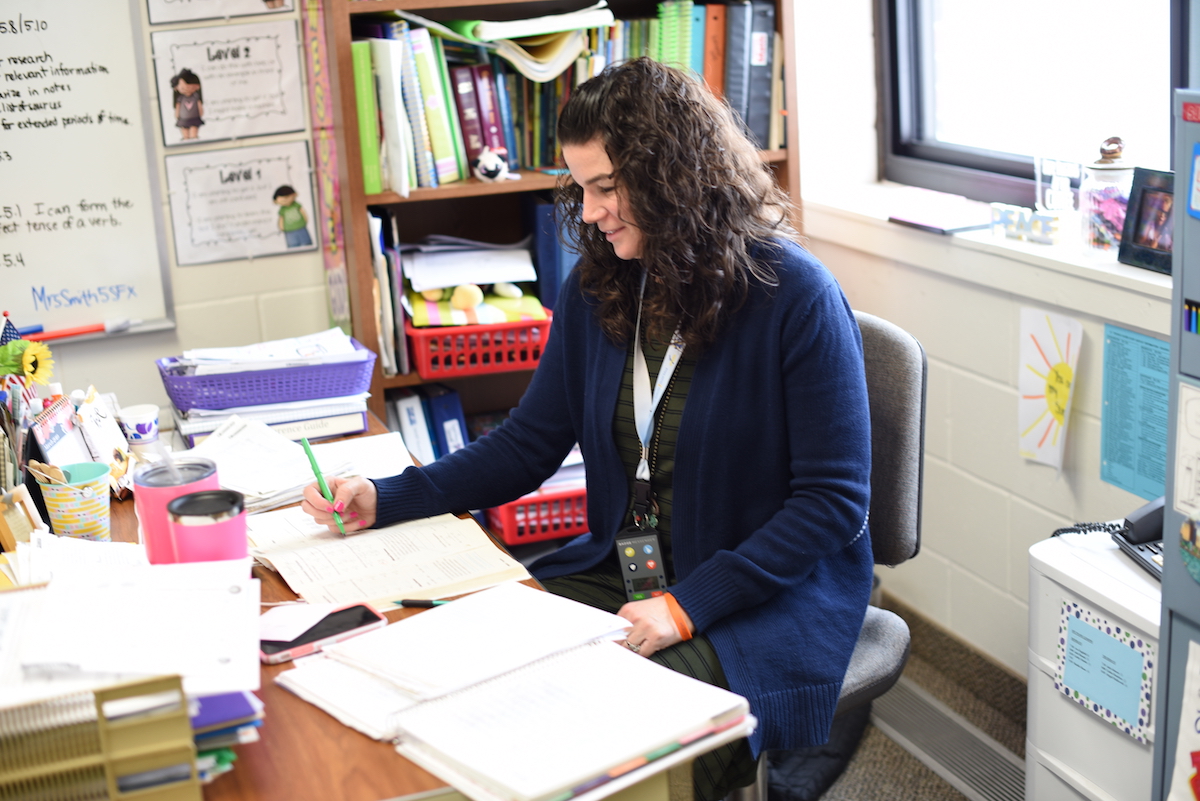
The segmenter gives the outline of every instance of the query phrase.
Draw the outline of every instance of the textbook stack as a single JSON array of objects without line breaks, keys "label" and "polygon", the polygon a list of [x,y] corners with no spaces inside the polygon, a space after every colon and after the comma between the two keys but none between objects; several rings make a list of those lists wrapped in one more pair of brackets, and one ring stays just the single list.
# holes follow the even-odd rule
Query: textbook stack
[{"label": "textbook stack", "polygon": [[181,357],[160,359],[157,364],[172,405],[171,416],[186,448],[197,446],[233,416],[264,423],[294,441],[345,435],[366,430],[368,390],[376,354],[334,328],[317,334],[241,347],[197,349],[185,352]]},{"label": "textbook stack", "polygon": [[405,11],[353,18],[352,62],[354,71],[365,193],[393,192],[406,198],[413,188],[431,188],[468,178],[472,161],[484,147],[506,153],[509,169],[553,170],[562,166],[554,131],[557,114],[573,87],[613,64],[644,55],[693,72],[731,102],[762,150],[783,148],[782,48],[775,32],[775,5],[767,0],[736,0],[727,4],[700,5],[690,0],[665,0],[655,18],[616,20],[604,4],[568,14],[501,22],[462,20],[442,24]]},{"label": "textbook stack", "polygon": [[192,698],[189,702],[189,715],[197,752],[196,760],[198,777],[201,783],[208,783],[220,775],[233,769],[236,758],[233,746],[259,741],[259,729],[264,719],[264,704],[249,690]]}]

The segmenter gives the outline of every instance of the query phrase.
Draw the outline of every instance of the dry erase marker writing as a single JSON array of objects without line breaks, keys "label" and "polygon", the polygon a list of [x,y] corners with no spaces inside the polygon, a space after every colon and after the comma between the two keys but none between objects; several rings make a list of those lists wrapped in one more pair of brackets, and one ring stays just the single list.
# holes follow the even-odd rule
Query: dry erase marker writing
[{"label": "dry erase marker writing", "polygon": [[445,604],[450,602],[447,600],[419,600],[405,599],[392,602],[405,608],[432,608],[436,606]]},{"label": "dry erase marker writing", "polygon": [[[302,438],[301,443],[316,477],[319,487],[324,498],[332,504],[334,499],[332,494],[329,489],[319,467],[307,438]],[[341,534],[344,536],[346,533],[341,516],[335,511],[333,514],[333,518],[336,523]]]}]

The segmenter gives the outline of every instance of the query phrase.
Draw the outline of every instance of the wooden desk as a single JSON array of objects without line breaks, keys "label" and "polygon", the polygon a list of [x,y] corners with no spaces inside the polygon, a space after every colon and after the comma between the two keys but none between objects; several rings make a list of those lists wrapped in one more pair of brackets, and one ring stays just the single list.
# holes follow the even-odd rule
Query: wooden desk
[{"label": "wooden desk", "polygon": [[[444,782],[396,753],[390,744],[378,742],[345,725],[323,711],[275,684],[274,677],[292,665],[261,665],[261,684],[257,694],[265,705],[265,717],[258,742],[235,746],[237,758],[233,769],[204,787],[205,801],[248,801],[286,799],[293,801],[377,801],[413,794],[442,790],[447,794],[434,793],[439,801],[466,801],[465,797],[448,789]],[[666,772],[660,772],[610,798],[614,801],[691,801],[690,762]],[[113,541],[138,542],[137,522],[132,499],[111,503],[111,530]],[[298,597],[276,573],[256,564],[252,574],[261,581],[261,598],[264,603],[293,600]],[[396,609],[385,613],[392,622],[420,611]],[[386,433],[386,427],[372,414],[368,434]]]},{"label": "wooden desk", "polygon": [[[345,725],[313,705],[275,684],[274,676],[292,666],[286,664],[262,667],[259,696],[266,706],[260,741],[235,747],[237,758],[233,771],[220,776],[204,788],[205,801],[265,799],[288,799],[292,801],[373,801],[446,787],[445,783],[397,754],[391,745],[374,740]],[[137,542],[137,521],[132,500],[114,501],[111,510],[112,537],[116,541]],[[255,564],[254,575],[261,580],[262,602],[293,600],[297,597],[276,573]],[[386,427],[371,414],[370,434],[386,433]],[[386,614],[394,621],[417,611],[397,609]]]}]

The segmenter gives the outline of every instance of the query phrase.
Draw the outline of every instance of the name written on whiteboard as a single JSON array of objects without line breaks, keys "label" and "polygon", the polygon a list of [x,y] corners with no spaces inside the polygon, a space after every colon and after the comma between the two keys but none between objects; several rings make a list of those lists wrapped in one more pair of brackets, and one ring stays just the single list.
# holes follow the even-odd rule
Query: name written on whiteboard
[{"label": "name written on whiteboard", "polygon": [[136,286],[129,284],[113,284],[103,286],[74,289],[67,289],[51,292],[44,286],[32,286],[31,291],[35,311],[66,308],[78,306],[89,307],[117,302],[138,297]]},{"label": "name written on whiteboard", "polygon": [[35,233],[51,233],[117,227],[123,224],[117,213],[133,208],[133,203],[119,196],[107,201],[93,201],[82,199],[75,203],[63,203],[35,202],[27,204],[0,205],[0,234]]}]

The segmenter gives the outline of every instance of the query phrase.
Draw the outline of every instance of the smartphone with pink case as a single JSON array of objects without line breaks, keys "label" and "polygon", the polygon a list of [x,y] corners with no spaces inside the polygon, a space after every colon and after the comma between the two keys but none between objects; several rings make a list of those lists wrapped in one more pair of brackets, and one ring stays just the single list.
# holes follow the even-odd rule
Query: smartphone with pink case
[{"label": "smartphone with pink case", "polygon": [[264,664],[277,664],[318,652],[326,646],[387,625],[388,621],[382,614],[363,604],[353,604],[333,611],[316,624],[291,641],[260,640],[260,659]]}]

